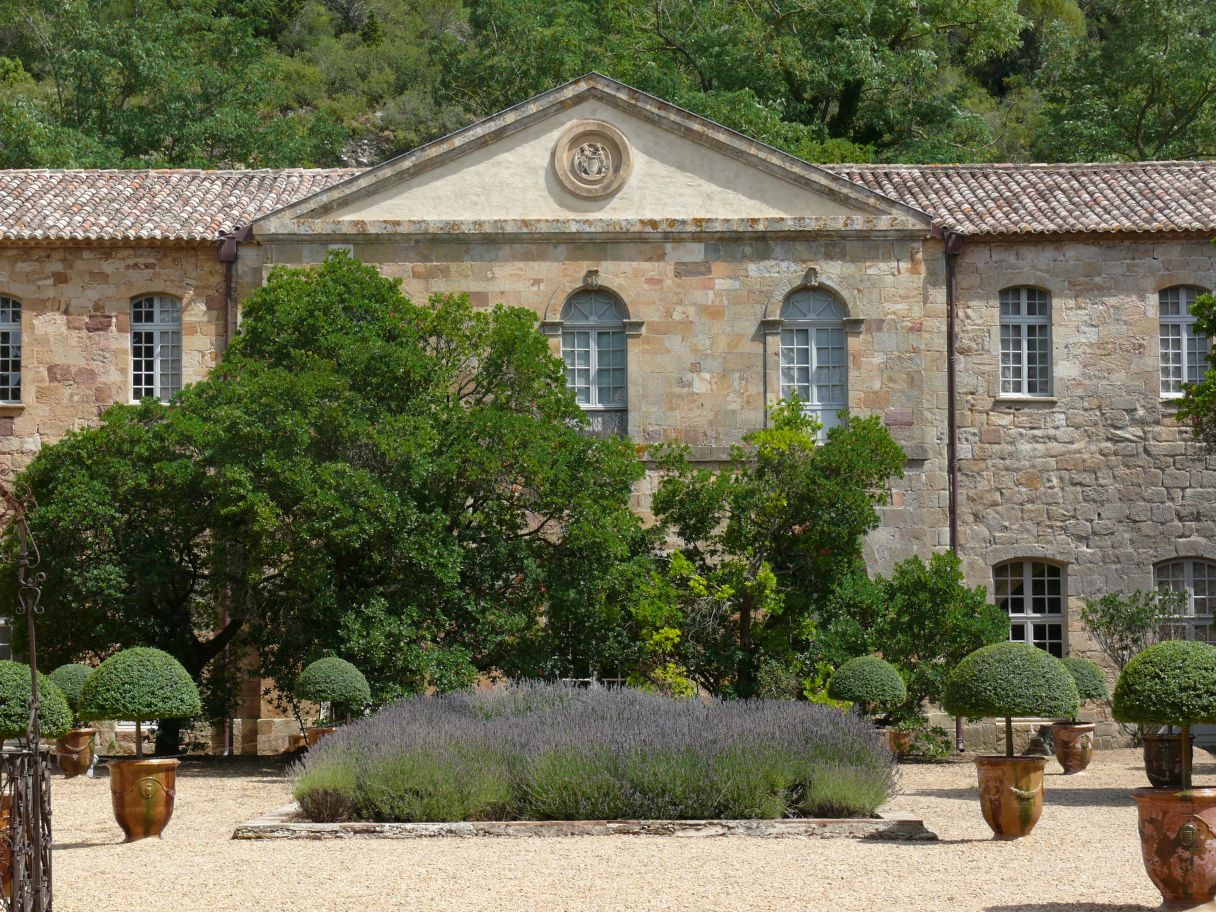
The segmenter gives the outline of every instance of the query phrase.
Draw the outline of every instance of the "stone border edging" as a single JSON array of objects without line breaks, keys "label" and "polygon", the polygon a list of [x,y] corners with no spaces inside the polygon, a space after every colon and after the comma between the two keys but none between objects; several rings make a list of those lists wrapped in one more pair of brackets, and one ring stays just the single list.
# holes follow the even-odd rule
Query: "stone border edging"
[{"label": "stone border edging", "polygon": [[911,841],[936,841],[938,836],[926,828],[922,820],[906,813],[880,810],[878,818],[749,820],[600,820],[578,821],[506,821],[415,823],[376,823],[372,822],[316,823],[299,819],[299,806],[293,803],[237,826],[231,838],[238,840],[280,839],[403,839],[449,837],[553,837],[622,835],[692,837],[742,836],[784,838],[848,838]]}]

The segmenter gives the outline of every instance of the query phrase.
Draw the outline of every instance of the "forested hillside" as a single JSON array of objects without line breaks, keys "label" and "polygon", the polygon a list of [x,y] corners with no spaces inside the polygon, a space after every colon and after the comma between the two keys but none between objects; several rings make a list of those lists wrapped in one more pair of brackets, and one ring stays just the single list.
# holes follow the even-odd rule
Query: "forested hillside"
[{"label": "forested hillside", "polygon": [[813,161],[1034,161],[1190,158],[1216,156],[1216,3],[1206,0],[283,0],[0,0],[0,167],[297,166],[374,163],[586,72],[598,70]]}]

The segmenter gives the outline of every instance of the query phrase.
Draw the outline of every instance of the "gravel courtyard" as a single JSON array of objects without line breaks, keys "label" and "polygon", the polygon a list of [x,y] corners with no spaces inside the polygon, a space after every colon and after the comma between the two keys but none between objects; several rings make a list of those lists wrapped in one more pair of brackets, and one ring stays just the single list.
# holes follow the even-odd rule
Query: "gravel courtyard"
[{"label": "gravel courtyard", "polygon": [[[1145,783],[1138,751],[1099,752],[1089,772],[1068,779],[1049,761],[1044,814],[1032,837],[1013,843],[992,842],[975,800],[975,770],[970,763],[903,766],[897,808],[920,814],[941,842],[912,844],[790,839],[621,837],[320,842],[290,841],[235,842],[229,838],[235,825],[291,800],[280,765],[188,763],[179,771],[177,808],[164,838],[125,845],[111,814],[107,780],[54,780],[56,912],[95,912],[99,908],[137,908],[151,912],[255,912],[288,909],[330,912],[397,910],[416,912],[749,912],[763,910],[911,910],[915,912],[1134,912],[1155,908],[1160,901],[1142,869],[1130,790]],[[1216,767],[1208,755],[1197,751],[1196,776],[1210,782]]]}]

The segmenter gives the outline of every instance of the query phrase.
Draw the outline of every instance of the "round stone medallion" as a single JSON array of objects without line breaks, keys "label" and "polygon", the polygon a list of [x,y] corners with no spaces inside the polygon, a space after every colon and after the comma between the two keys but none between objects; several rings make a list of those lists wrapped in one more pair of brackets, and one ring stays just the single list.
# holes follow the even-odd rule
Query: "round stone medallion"
[{"label": "round stone medallion", "polygon": [[628,178],[632,163],[630,150],[624,135],[612,125],[598,121],[585,120],[570,124],[558,138],[553,151],[553,165],[558,180],[567,191],[586,199],[600,199],[608,196],[620,189]]}]

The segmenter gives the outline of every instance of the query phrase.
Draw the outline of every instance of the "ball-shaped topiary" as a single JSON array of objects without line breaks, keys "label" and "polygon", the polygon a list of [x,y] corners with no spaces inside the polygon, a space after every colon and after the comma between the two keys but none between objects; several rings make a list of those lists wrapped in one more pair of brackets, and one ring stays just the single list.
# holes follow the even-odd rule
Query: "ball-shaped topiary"
[{"label": "ball-shaped topiary", "polygon": [[1078,657],[1069,657],[1061,660],[1061,664],[1072,676],[1082,703],[1088,700],[1105,701],[1110,701],[1110,695],[1105,674],[1100,667],[1090,660]]},{"label": "ball-shaped topiary", "polygon": [[76,663],[63,664],[51,672],[48,677],[57,686],[67,699],[69,705],[73,712],[78,712],[80,695],[85,682],[93,672],[93,667]]},{"label": "ball-shaped topiary", "polygon": [[187,718],[201,713],[201,704],[197,687],[184,667],[171,655],[155,648],[135,647],[118,652],[102,662],[84,684],[79,703],[79,716],[87,720],[116,719],[136,721],[136,758],[142,758],[142,723],[153,720]]},{"label": "ball-shaped topiary", "polygon": [[1012,717],[1073,718],[1079,708],[1080,699],[1075,682],[1058,659],[1030,644],[1009,642],[982,647],[967,656],[949,673],[943,695],[943,706],[951,715],[973,718],[994,717],[1006,720],[1006,756],[1012,756]]},{"label": "ball-shaped topiary", "polygon": [[1117,681],[1112,705],[1114,718],[1121,722],[1180,726],[1182,730],[1182,788],[1191,788],[1190,727],[1195,724],[1216,722],[1216,646],[1197,641],[1169,641],[1152,645],[1131,659]]},{"label": "ball-shaped topiary", "polygon": [[360,709],[371,701],[370,687],[364,675],[351,662],[335,657],[330,657],[315,661],[305,668],[297,679],[293,692],[299,699],[319,703],[329,703],[349,713]]},{"label": "ball-shaped topiary", "polygon": [[906,685],[898,670],[890,663],[876,656],[861,656],[845,662],[833,674],[828,686],[828,694],[832,699],[849,701],[860,705],[867,711],[874,707],[892,707],[904,702],[907,698]]},{"label": "ball-shaped topiary", "polygon": [[[0,740],[23,738],[27,735],[29,719],[29,701],[31,694],[31,673],[28,665],[6,660],[0,660]],[[52,740],[68,733],[72,725],[72,713],[65,695],[41,672],[38,676],[39,700],[39,720],[41,736]]]}]

